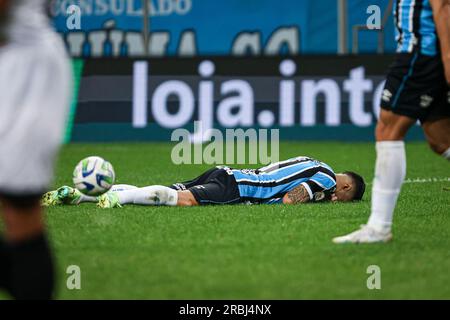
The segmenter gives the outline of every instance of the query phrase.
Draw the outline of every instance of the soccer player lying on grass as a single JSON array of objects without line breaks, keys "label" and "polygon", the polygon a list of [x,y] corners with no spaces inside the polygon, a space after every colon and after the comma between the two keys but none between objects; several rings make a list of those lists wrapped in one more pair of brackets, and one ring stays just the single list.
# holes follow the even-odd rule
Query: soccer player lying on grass
[{"label": "soccer player lying on grass", "polygon": [[227,167],[220,167],[212,168],[193,180],[181,183],[176,183],[168,187],[156,185],[140,188],[129,185],[116,185],[108,192],[98,197],[90,197],[73,188],[65,186],[45,194],[42,200],[43,205],[78,204],[84,202],[97,202],[97,206],[103,208],[121,207],[126,204],[184,206],[189,206],[215,204],[272,204],[276,203],[291,204],[324,201],[344,201],[361,200],[365,190],[365,183],[361,176],[353,172],[344,172],[336,175],[327,164],[308,157],[297,157],[256,169],[234,169]]}]

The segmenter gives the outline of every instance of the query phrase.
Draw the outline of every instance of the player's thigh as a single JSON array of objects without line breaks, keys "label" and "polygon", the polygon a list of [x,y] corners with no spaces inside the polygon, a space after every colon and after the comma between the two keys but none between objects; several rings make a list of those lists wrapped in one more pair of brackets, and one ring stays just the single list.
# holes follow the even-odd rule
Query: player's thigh
[{"label": "player's thigh", "polygon": [[70,66],[64,52],[55,47],[53,51],[46,47],[23,47],[15,45],[10,45],[1,49],[0,54],[0,121],[0,192],[18,194],[37,193],[45,191],[52,176],[54,159],[63,136],[70,101],[71,81],[71,75]]},{"label": "player's thigh", "polygon": [[441,92],[439,99],[436,99],[432,105],[427,118],[422,121],[422,127],[426,137],[432,150],[440,154],[446,151],[450,146],[450,87],[444,86]]},{"label": "player's thigh", "polygon": [[427,121],[422,124],[423,129],[427,140],[430,146],[436,153],[441,154],[447,150],[450,146],[450,118],[445,118],[431,121]]},{"label": "player's thigh", "polygon": [[400,115],[388,110],[381,109],[379,118],[377,123],[376,130],[376,141],[390,141],[403,140],[410,127],[417,121],[414,119],[404,115]]},{"label": "player's thigh", "polygon": [[206,183],[202,185],[193,186],[189,190],[193,195],[198,204],[202,205],[219,204],[233,204],[240,203],[241,199],[237,185],[233,176],[229,175],[225,170],[219,170],[214,176],[211,180]]},{"label": "player's thigh", "polygon": [[175,183],[170,186],[172,188],[179,191],[187,190],[193,187],[198,185],[202,185],[206,183],[210,180],[212,176],[214,176],[219,169],[217,168],[212,168],[204,172],[199,176],[191,180]]},{"label": "player's thigh", "polygon": [[217,181],[208,181],[207,183],[199,185],[195,185],[188,190],[193,196],[196,202],[200,205],[219,204],[224,203],[228,201],[227,197],[225,195],[225,191],[221,184],[217,183]]}]

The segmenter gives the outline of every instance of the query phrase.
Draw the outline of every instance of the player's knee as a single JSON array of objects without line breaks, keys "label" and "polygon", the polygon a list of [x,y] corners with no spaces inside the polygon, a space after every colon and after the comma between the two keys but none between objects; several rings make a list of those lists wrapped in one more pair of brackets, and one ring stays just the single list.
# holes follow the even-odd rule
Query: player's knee
[{"label": "player's knee", "polygon": [[178,196],[177,205],[180,206],[193,206],[198,205],[198,204],[195,198],[191,192],[186,190],[184,191],[180,191],[178,192]]},{"label": "player's knee", "polygon": [[192,206],[196,205],[193,203],[195,202],[190,199],[182,199],[180,200],[179,198],[177,205],[180,206]]},{"label": "player's knee", "polygon": [[408,128],[406,128],[400,125],[396,125],[395,123],[391,124],[388,125],[381,122],[378,122],[377,126],[375,131],[376,141],[390,141],[403,140],[407,132]]},{"label": "player's knee", "polygon": [[376,141],[397,140],[402,140],[401,136],[394,126],[389,126],[383,123],[379,122],[376,127],[375,134],[376,138]]},{"label": "player's knee", "polygon": [[398,115],[393,113],[393,112],[382,109],[380,113],[379,119],[377,123],[376,130],[376,141],[392,141],[403,140],[410,127],[414,124],[415,120],[406,116]]},{"label": "player's knee", "polygon": [[378,122],[375,129],[375,136],[377,141],[383,140],[383,139],[385,132],[386,127],[382,122]]}]

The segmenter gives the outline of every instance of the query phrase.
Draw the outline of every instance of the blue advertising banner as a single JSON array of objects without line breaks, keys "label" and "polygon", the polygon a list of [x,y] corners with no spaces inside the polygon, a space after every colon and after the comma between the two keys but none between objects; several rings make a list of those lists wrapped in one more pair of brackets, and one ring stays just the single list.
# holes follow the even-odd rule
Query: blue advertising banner
[{"label": "blue advertising banner", "polygon": [[[394,57],[381,55],[345,56],[340,57],[320,55],[290,58],[268,57],[238,58],[234,57],[125,59],[86,59],[83,64],[77,100],[73,113],[73,130],[69,135],[72,141],[170,141],[176,129],[184,129],[194,136],[208,137],[198,133],[213,129],[222,130],[241,128],[279,129],[279,138],[283,140],[317,140],[372,141],[385,79],[384,72]],[[408,139],[423,139],[418,125],[410,131]],[[197,121],[201,122],[201,129],[194,128]]]},{"label": "blue advertising banner", "polygon": [[[153,56],[268,55],[296,55],[304,53],[337,53],[337,0],[310,1],[286,0],[233,0],[221,1],[199,0],[149,0],[150,8],[150,34],[149,53]],[[52,0],[50,9],[57,30],[63,34],[72,55],[76,57],[141,56],[145,53],[142,36],[143,20],[142,0]],[[348,2],[349,21],[348,26],[349,40],[353,24],[366,24],[369,14],[367,1],[356,0]],[[362,31],[359,38],[361,52],[375,52],[377,41],[377,31]],[[388,52],[394,49],[393,26],[391,17],[386,27],[385,47]],[[374,0],[369,5],[379,5],[381,14],[387,6],[389,0]]]}]

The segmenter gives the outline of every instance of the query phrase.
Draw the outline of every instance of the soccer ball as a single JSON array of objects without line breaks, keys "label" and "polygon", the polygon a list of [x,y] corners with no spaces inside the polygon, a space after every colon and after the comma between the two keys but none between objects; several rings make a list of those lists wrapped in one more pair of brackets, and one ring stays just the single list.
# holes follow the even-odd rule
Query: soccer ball
[{"label": "soccer ball", "polygon": [[115,173],[113,167],[109,162],[98,156],[90,156],[80,161],[75,168],[73,172],[73,182],[76,189],[77,189],[86,195],[93,196],[98,196],[108,191],[114,183],[115,179]]}]

